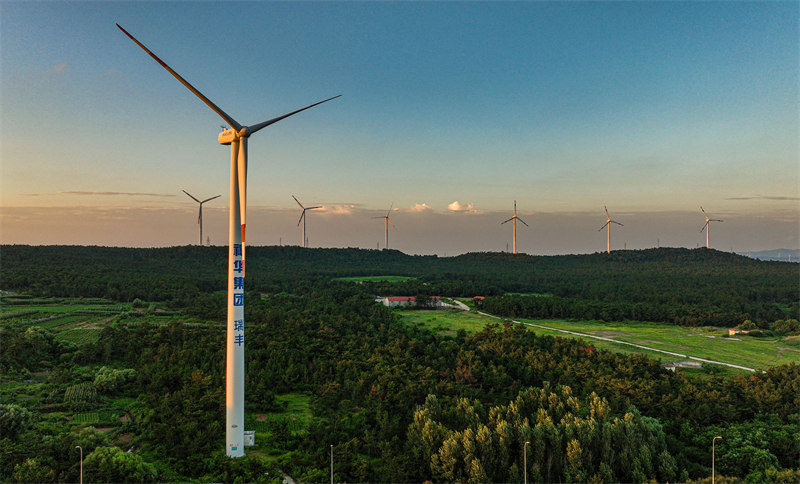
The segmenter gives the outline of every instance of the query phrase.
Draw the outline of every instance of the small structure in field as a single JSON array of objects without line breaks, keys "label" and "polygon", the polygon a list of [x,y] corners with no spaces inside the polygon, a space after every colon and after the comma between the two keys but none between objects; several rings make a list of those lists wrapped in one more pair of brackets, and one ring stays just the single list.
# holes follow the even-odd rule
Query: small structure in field
[{"label": "small structure in field", "polygon": [[[416,306],[417,302],[415,296],[389,296],[381,298],[377,300],[389,308],[402,306],[409,307]],[[444,305],[439,296],[430,296],[428,304],[426,307],[436,308],[441,307]]]},{"label": "small structure in field", "polygon": [[675,368],[684,368],[699,369],[702,367],[702,363],[697,361],[692,361],[685,360],[681,361],[676,361],[670,364],[665,364],[661,366],[668,370],[675,372]]}]

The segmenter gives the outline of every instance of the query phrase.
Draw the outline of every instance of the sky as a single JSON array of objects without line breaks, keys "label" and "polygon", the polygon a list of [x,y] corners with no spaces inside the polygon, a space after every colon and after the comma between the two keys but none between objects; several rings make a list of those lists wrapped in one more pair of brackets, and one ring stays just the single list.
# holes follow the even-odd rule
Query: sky
[{"label": "sky", "polygon": [[800,3],[791,2],[20,2],[0,1],[0,241],[4,244],[65,244],[155,247],[197,244],[197,204],[180,190],[202,199],[222,195],[204,206],[203,238],[215,245],[227,245],[227,206],[229,202],[229,149],[216,141],[223,121],[115,27],[118,23],[241,124],[253,124],[341,93],[341,97],[261,130],[249,142],[247,244],[252,245],[299,245],[299,209],[292,194],[305,204],[323,206],[307,214],[308,246],[384,248],[384,215],[390,214],[389,247],[411,254],[454,255],[467,252],[510,250],[513,244],[510,218],[518,205],[517,251],[532,254],[590,253],[606,249],[606,205],[613,220],[611,249],[705,246],[703,206],[711,218],[711,247],[739,252],[800,247],[799,139]]}]

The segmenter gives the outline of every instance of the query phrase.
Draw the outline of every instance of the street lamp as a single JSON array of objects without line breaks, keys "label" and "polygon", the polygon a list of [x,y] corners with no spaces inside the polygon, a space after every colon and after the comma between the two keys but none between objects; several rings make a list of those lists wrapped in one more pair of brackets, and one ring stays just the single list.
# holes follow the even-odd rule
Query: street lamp
[{"label": "street lamp", "polygon": [[722,437],[720,436],[715,436],[712,440],[712,484],[716,483],[715,482],[715,440],[718,439],[722,439]]},{"label": "street lamp", "polygon": [[525,441],[524,444],[524,484],[527,484],[527,447],[530,443],[529,441]]},{"label": "street lamp", "polygon": [[330,480],[331,484],[334,484],[333,467],[333,446],[331,443],[330,448]]},{"label": "street lamp", "polygon": [[82,448],[81,446],[77,446],[74,448],[78,448],[80,452],[80,484],[82,484],[82,459],[83,461],[82,454]]}]

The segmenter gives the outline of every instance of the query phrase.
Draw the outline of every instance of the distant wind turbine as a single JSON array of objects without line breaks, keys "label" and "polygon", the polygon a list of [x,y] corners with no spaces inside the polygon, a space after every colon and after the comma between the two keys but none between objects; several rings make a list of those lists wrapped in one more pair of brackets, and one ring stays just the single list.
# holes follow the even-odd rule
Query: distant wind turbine
[{"label": "distant wind turbine", "polygon": [[225,121],[229,129],[224,129],[218,136],[218,143],[231,146],[229,236],[228,295],[226,347],[226,454],[230,457],[244,457],[244,302],[246,201],[247,143],[249,137],[263,128],[308,109],[341,96],[336,96],[262,122],[249,126],[241,125],[195,88],[117,23],[118,28]]},{"label": "distant wind turbine", "polygon": [[610,253],[610,224],[613,223],[618,225],[623,226],[623,224],[610,219],[610,216],[606,206],[604,206],[605,211],[607,216],[607,222],[597,231],[602,231],[603,228],[607,228],[607,253]]},{"label": "distant wind turbine", "polygon": [[529,225],[517,216],[516,199],[514,202],[514,215],[506,221],[502,222],[501,221],[501,225],[506,223],[512,220],[513,230],[513,254],[516,254],[516,221],[518,220],[525,225],[527,226]]},{"label": "distant wind turbine", "polygon": [[709,240],[710,226],[710,222],[714,221],[715,222],[723,222],[723,220],[717,219],[710,219],[704,210],[702,206],[701,205],[701,210],[705,216],[706,222],[702,229],[701,227],[701,232],[706,231],[706,248],[709,248]]},{"label": "distant wind turbine", "polygon": [[374,217],[371,218],[377,219],[382,218],[380,219],[385,219],[385,249],[389,249],[388,242],[388,232],[389,234],[388,227],[390,223],[396,230],[396,227],[390,219],[389,217],[389,213],[390,213],[393,206],[393,202],[392,202],[386,216]]},{"label": "distant wind turbine", "polygon": [[203,204],[207,202],[216,198],[220,197],[222,195],[218,195],[201,201],[186,191],[182,190],[184,193],[194,200],[199,203],[199,213],[198,217],[199,233],[199,240],[198,245],[202,245],[202,208]]},{"label": "distant wind turbine", "polygon": [[322,208],[321,206],[305,207],[300,203],[294,195],[292,196],[300,207],[302,208],[302,212],[299,220],[297,225],[299,226],[302,221],[302,247],[305,248],[307,239],[306,236],[306,211],[315,209]]}]

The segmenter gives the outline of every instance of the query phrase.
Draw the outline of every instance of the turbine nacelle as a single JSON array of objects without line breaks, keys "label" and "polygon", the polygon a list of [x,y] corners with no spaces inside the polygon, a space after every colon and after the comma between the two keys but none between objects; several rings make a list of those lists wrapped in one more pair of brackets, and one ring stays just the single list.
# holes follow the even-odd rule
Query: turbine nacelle
[{"label": "turbine nacelle", "polygon": [[[240,138],[241,136],[236,130],[232,128],[228,128],[219,133],[218,139],[219,143],[223,145],[230,145],[234,141]],[[241,130],[244,131],[244,128]]]}]

